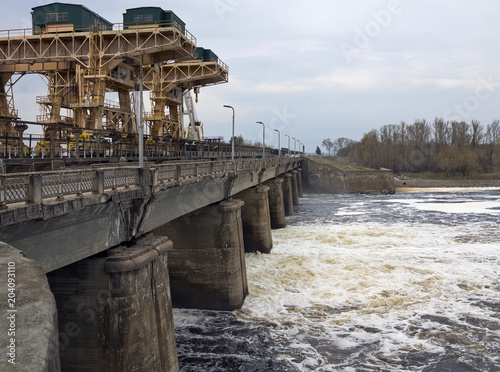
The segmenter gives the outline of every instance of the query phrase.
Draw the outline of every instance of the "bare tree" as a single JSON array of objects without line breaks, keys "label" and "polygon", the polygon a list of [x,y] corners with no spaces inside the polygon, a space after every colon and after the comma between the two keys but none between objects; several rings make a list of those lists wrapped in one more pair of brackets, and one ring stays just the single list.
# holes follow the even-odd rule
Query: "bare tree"
[{"label": "bare tree", "polygon": [[436,147],[436,151],[438,151],[443,147],[448,144],[448,143],[449,123],[444,121],[442,118],[435,118],[433,125],[434,131],[434,142]]},{"label": "bare tree", "polygon": [[379,155],[380,157],[379,150],[380,148],[378,138],[378,130],[374,129],[369,132],[364,134],[359,145],[359,156],[361,157],[362,163],[366,166],[375,168],[379,168]]},{"label": "bare tree", "polygon": [[500,121],[495,119],[492,123],[487,125],[485,137],[486,156],[489,167],[493,164],[493,157],[495,153],[496,149],[500,148]]},{"label": "bare tree", "polygon": [[480,122],[476,120],[472,120],[471,125],[472,133],[471,137],[471,141],[472,149],[475,150],[478,145],[482,142],[484,136],[483,131],[484,131],[484,127],[480,124]]},{"label": "bare tree", "polygon": [[331,155],[331,151],[334,147],[334,143],[332,142],[330,138],[329,138],[322,140],[322,146],[325,147],[328,152],[329,157]]},{"label": "bare tree", "polygon": [[451,124],[451,144],[460,148],[463,148],[469,145],[471,136],[470,137],[469,129],[470,129],[468,124],[462,121],[461,122],[453,121]]}]

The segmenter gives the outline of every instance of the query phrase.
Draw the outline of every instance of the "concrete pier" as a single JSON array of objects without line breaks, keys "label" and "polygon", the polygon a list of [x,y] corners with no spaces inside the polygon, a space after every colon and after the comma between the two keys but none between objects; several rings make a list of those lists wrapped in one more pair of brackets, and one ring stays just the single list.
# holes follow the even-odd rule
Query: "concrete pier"
[{"label": "concrete pier", "polygon": [[303,196],[303,190],[302,179],[303,175],[302,172],[302,168],[297,168],[297,176],[298,194],[299,198],[302,198]]},{"label": "concrete pier", "polygon": [[0,242],[0,275],[2,282],[0,293],[3,302],[1,306],[2,314],[3,334],[0,340],[0,347],[2,351],[0,366],[2,371],[60,372],[59,339],[56,303],[45,274],[42,268],[36,261],[25,258],[22,252],[7,244]]},{"label": "concrete pier", "polygon": [[294,213],[293,193],[292,180],[292,174],[290,173],[286,173],[283,175],[279,177],[283,179],[283,194],[284,200],[285,214],[286,216],[293,215]]},{"label": "concrete pier", "polygon": [[292,188],[293,204],[295,205],[299,205],[299,194],[298,190],[297,171],[295,170],[293,170],[290,172],[292,176]]},{"label": "concrete pier", "polygon": [[167,259],[167,251],[172,248],[172,242],[165,237],[151,237],[132,247],[120,247],[110,250],[109,256],[95,256],[78,262],[47,274],[58,308],[61,369],[67,371],[178,371],[177,353],[175,344]]},{"label": "concrete pier", "polygon": [[234,310],[241,307],[248,292],[244,252],[244,245],[241,212],[244,203],[240,200],[234,200],[222,202],[205,207],[170,222],[154,230],[154,235],[168,235],[174,243],[174,248],[169,254],[169,263],[171,290],[173,303],[175,307],[217,310]]},{"label": "concrete pier", "polygon": [[283,192],[283,179],[277,178],[266,182],[265,185],[270,187],[268,194],[269,205],[271,225],[271,229],[277,229],[286,227],[285,214],[285,210]]},{"label": "concrete pier", "polygon": [[263,253],[270,253],[272,246],[271,222],[270,215],[268,194],[270,187],[264,185],[260,185],[256,187],[248,189],[236,195],[235,197],[244,201],[245,204],[242,209],[242,217],[245,251],[248,252],[254,252],[259,251]]}]

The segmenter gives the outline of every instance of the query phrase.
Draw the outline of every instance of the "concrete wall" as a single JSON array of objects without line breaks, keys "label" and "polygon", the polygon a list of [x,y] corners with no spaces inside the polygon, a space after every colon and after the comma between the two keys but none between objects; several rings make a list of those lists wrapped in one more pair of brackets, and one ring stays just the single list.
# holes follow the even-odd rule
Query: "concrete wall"
[{"label": "concrete wall", "polygon": [[132,247],[121,247],[111,250],[109,256],[95,256],[78,262],[48,274],[50,285],[56,299],[59,314],[60,352],[62,369],[66,371],[178,371],[177,353],[174,336],[167,258],[167,252],[173,244],[165,238],[149,238]]},{"label": "concrete wall", "polygon": [[1,281],[0,292],[2,316],[2,334],[0,338],[0,370],[5,372],[12,371],[40,372],[51,371],[60,371],[57,312],[56,303],[43,270],[38,263],[30,259],[24,258],[22,252],[0,241],[0,275]]},{"label": "concrete wall", "polygon": [[388,171],[344,171],[329,165],[319,164],[308,158],[304,165],[306,173],[308,191],[326,193],[395,193],[394,178],[393,172]]}]

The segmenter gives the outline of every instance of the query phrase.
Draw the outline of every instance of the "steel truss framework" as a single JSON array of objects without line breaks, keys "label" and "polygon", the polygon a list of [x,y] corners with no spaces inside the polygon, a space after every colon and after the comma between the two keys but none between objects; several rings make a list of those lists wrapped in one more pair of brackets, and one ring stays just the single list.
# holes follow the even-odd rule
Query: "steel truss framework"
[{"label": "steel truss framework", "polygon": [[[194,87],[227,82],[228,68],[222,61],[204,62],[192,59],[197,40],[187,31],[182,32],[174,25],[156,24],[139,28],[128,28],[120,23],[113,31],[91,27],[91,32],[67,32],[32,35],[28,30],[13,30],[0,33],[0,118],[13,120],[12,125],[2,121],[1,133],[22,136],[23,126],[15,127],[14,120],[19,119],[15,110],[12,89],[14,74],[37,73],[43,75],[48,87],[47,95],[37,97],[41,112],[36,121],[44,125],[47,139],[66,137],[71,132],[77,135],[84,131],[101,133],[105,131],[123,133],[130,141],[130,134],[136,133],[136,116],[134,112],[134,95],[130,93],[138,87],[139,66],[130,66],[132,78],[124,80],[120,75],[124,65],[123,55],[139,58],[144,66],[144,89],[150,90],[152,113],[146,116],[146,122],[152,135],[182,138],[182,91]],[[118,102],[105,99],[108,92],[117,92]],[[72,115],[62,117],[60,109],[67,109]],[[175,63],[177,59],[185,62]]]},{"label": "steel truss framework", "polygon": [[[228,82],[228,67],[220,60],[208,62],[204,62],[200,60],[192,60],[190,61],[158,65],[148,71],[145,75],[145,85],[151,92],[150,96],[152,109],[152,112],[146,115],[145,120],[153,137],[170,136],[177,138],[183,137],[183,129],[181,117],[182,113],[182,92],[187,89]],[[168,108],[168,115],[164,114]]]},{"label": "steel truss framework", "polygon": [[[41,112],[36,121],[45,125],[46,139],[51,140],[67,137],[71,133],[77,136],[84,131],[102,135],[102,131],[120,133],[125,141],[132,141],[129,135],[137,133],[134,96],[131,92],[138,87],[140,66],[130,66],[134,76],[130,79],[122,79],[119,71],[124,68],[124,55],[140,59],[144,66],[144,89],[150,91],[152,112],[145,115],[145,121],[151,135],[156,138],[165,136],[175,138],[183,138],[182,115],[182,93],[185,89],[228,82],[228,67],[220,60],[206,62],[192,59],[197,40],[187,31],[181,32],[178,25],[161,23],[131,29],[122,24],[115,25],[112,31],[95,27],[89,32],[65,32],[33,35],[27,30],[13,30],[0,33],[0,119],[18,119],[13,100],[12,87],[12,74],[38,73],[44,76],[48,89],[47,95],[37,97]],[[2,122],[1,133],[22,136],[23,127]],[[119,101],[105,99],[108,92],[116,92]],[[67,109],[72,115],[62,117],[60,109]]]}]

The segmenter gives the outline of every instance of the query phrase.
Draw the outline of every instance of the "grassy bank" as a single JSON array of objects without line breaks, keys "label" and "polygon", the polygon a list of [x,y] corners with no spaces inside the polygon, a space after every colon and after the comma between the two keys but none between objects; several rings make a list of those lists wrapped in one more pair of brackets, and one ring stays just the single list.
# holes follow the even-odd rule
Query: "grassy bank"
[{"label": "grassy bank", "polygon": [[309,156],[307,158],[316,163],[319,164],[331,165],[344,171],[373,171],[373,169],[368,168],[357,165],[351,158],[344,157],[322,156]]},{"label": "grassy bank", "polygon": [[[450,187],[500,187],[500,172],[492,173],[481,173],[470,175],[466,177],[460,174],[454,175],[450,175],[443,172],[427,172],[411,173],[407,172],[394,175],[396,188],[403,188]],[[330,165],[344,171],[373,171],[375,170],[357,165],[351,158],[344,157],[311,156],[307,158],[318,164]]]}]

